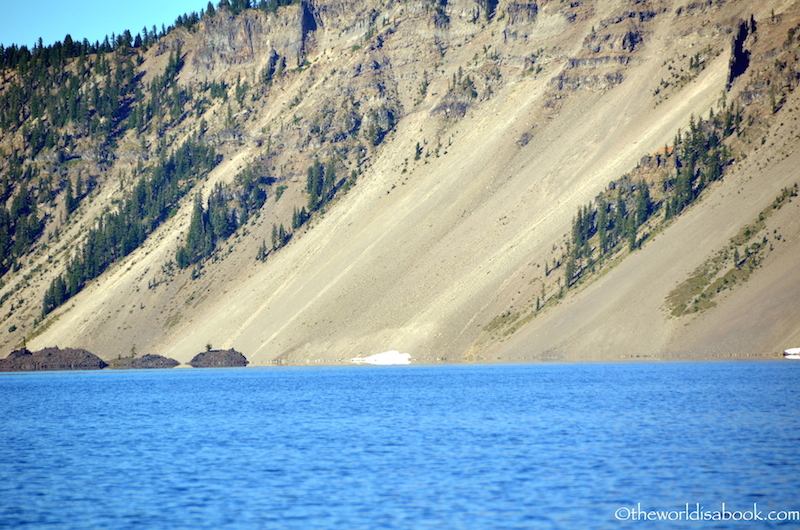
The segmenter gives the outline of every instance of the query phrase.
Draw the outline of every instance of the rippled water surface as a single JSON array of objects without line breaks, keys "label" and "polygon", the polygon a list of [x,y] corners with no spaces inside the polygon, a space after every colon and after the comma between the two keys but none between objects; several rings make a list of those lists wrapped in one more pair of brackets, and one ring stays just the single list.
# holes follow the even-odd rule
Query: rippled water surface
[{"label": "rippled water surface", "polygon": [[[359,367],[33,373],[0,375],[0,527],[25,525],[71,528],[361,528],[424,529],[459,528],[654,528],[659,522],[632,520],[631,509],[652,510],[719,509],[724,501],[728,510],[800,510],[800,489],[800,362],[754,363],[577,364],[561,365]],[[677,525],[687,528],[729,528],[734,522],[692,521]],[[797,528],[800,523],[744,522],[740,527]]]}]

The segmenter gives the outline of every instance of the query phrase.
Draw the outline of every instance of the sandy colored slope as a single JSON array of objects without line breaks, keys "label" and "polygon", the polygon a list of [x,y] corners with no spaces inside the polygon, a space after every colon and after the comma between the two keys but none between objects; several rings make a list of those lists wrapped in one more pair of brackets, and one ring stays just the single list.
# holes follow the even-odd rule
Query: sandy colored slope
[{"label": "sandy colored slope", "polygon": [[768,260],[747,284],[722,297],[717,306],[697,316],[671,317],[665,308],[665,299],[671,290],[718,249],[724,247],[743,225],[754,220],[760,211],[771,203],[783,187],[791,185],[799,179],[800,152],[794,151],[792,155],[769,167],[759,179],[751,179],[754,163],[743,164],[707,197],[705,207],[694,208],[663,233],[599,280],[558,307],[536,319],[530,326],[486,354],[487,359],[546,360],[658,359],[774,356],[800,340],[800,273],[797,268],[800,202],[796,200],[780,211],[780,221],[786,244]]},{"label": "sandy colored slope", "polygon": [[[150,290],[145,278],[170,258],[188,224],[188,205],[136,252],[68,303],[74,305],[31,342],[32,349],[55,344],[85,347],[107,358],[126,354],[134,344],[139,352],[158,353],[185,362],[207,345],[237,348],[256,366],[271,363],[334,363],[393,349],[411,353],[415,362],[469,360],[561,359],[616,359],[623,355],[712,355],[723,329],[731,337],[740,332],[753,339],[738,341],[746,351],[773,347],[793,334],[800,315],[793,305],[799,282],[791,277],[788,289],[779,279],[792,274],[792,249],[777,254],[752,281],[702,317],[688,321],[667,318],[662,306],[669,290],[755,216],[786,185],[797,181],[798,154],[759,168],[745,163],[673,226],[602,278],[539,317],[504,342],[474,348],[491,318],[522,300],[518,296],[554,255],[552,246],[568,229],[577,208],[589,201],[612,180],[634,167],[642,156],[664,146],[692,115],[706,115],[725,89],[728,54],[720,55],[690,84],[655,108],[652,91],[664,60],[664,50],[681,50],[686,44],[670,22],[647,35],[646,45],[625,70],[625,81],[610,90],[585,90],[566,95],[557,111],[545,109],[551,78],[562,71],[565,61],[554,62],[541,77],[518,77],[442,132],[442,121],[431,119],[432,106],[421,105],[406,115],[372,160],[357,186],[311,222],[310,227],[264,263],[253,260],[260,238],[268,238],[268,226],[255,221],[253,235],[207,267],[198,281],[184,277]],[[402,169],[417,143],[439,137],[446,141],[440,157],[431,156]],[[207,182],[230,180],[238,162],[219,167]],[[576,33],[564,46],[564,58],[580,51],[583,33]],[[737,319],[747,319],[752,307],[763,307],[758,318],[733,326]],[[517,141],[526,131],[533,135],[530,143],[520,148]],[[587,31],[601,14],[581,25]]]},{"label": "sandy colored slope", "polygon": [[536,84],[515,86],[480,113],[457,124],[459,137],[447,155],[415,170],[407,181],[391,189],[402,177],[392,170],[411,150],[415,131],[426,128],[425,114],[408,116],[395,135],[410,139],[375,163],[371,179],[316,224],[314,228],[225,296],[229,303],[214,305],[187,326],[178,328],[163,349],[164,354],[180,358],[209,342],[239,348],[258,364],[282,356],[290,362],[330,362],[393,348],[411,352],[419,361],[459,357],[492,315],[494,294],[533,255],[544,254],[553,237],[569,223],[577,205],[587,202],[604,184],[634,165],[643,152],[651,152],[663,144],[688,114],[708,108],[719,92],[726,67],[720,59],[681,100],[660,110],[656,121],[648,98],[636,98],[650,73],[647,62],[617,89],[606,94],[591,94],[551,126],[545,125],[527,150],[521,151],[509,140],[518,137],[520,124],[536,118],[541,106]]}]

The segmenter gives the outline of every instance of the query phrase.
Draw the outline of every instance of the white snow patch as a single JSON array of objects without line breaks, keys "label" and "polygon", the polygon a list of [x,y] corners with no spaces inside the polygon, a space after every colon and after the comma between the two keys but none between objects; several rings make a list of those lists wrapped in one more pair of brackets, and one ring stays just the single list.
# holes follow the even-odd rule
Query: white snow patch
[{"label": "white snow patch", "polygon": [[785,357],[795,359],[800,358],[800,348],[791,348],[784,351],[784,355]]},{"label": "white snow patch", "polygon": [[411,355],[408,353],[400,353],[396,350],[392,350],[385,352],[376,354],[366,357],[360,357],[351,359],[351,363],[360,364],[386,365],[403,364],[410,364],[410,359]]}]

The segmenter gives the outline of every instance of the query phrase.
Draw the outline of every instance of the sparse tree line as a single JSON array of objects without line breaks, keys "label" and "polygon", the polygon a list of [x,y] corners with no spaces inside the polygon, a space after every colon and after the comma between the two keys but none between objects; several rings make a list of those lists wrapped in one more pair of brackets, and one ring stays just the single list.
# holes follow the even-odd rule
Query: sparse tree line
[{"label": "sparse tree line", "polygon": [[186,142],[172,155],[162,159],[151,169],[149,178],[141,179],[125,199],[117,211],[103,214],[87,236],[82,248],[71,259],[67,265],[66,275],[60,275],[52,281],[43,299],[42,318],[83,289],[88,282],[97,277],[113,263],[131,253],[143,243],[147,236],[165,221],[177,208],[179,200],[191,189],[195,180],[209,171],[220,161],[213,147],[207,146],[195,138]]},{"label": "sparse tree line", "polygon": [[334,198],[337,192],[341,190],[346,191],[354,184],[357,177],[357,172],[353,170],[348,178],[337,178],[336,163],[336,158],[330,158],[326,164],[322,164],[317,158],[307,170],[306,191],[308,198],[308,207],[294,208],[292,217],[291,230],[285,228],[284,223],[276,223],[272,225],[271,246],[267,246],[266,240],[263,241],[256,257],[259,260],[264,261],[271,252],[279,249],[288,243],[295,231],[303,226],[311,218],[313,214],[321,209]]},{"label": "sparse tree line", "polygon": [[665,299],[672,315],[676,317],[705,310],[716,305],[715,298],[719,293],[733,288],[737,285],[746,282],[778,242],[782,240],[782,236],[775,228],[771,235],[767,229],[767,219],[798,195],[798,183],[792,186],[784,188],[772,203],[761,211],[753,221],[741,228],[737,234],[723,247],[701,265],[683,282],[675,287]]},{"label": "sparse tree line", "polygon": [[712,112],[708,120],[690,118],[689,131],[683,134],[679,131],[674,140],[674,148],[664,147],[664,154],[669,168],[666,178],[659,184],[649,183],[642,179],[634,182],[627,176],[610,184],[608,190],[597,197],[593,203],[580,207],[574,219],[564,255],[554,265],[554,270],[563,263],[565,286],[570,287],[597,264],[618,251],[625,244],[630,251],[636,249],[649,235],[641,228],[659,212],[663,212],[661,222],[667,221],[681,213],[698,198],[706,187],[722,178],[725,167],[732,161],[731,151],[723,142],[728,137],[739,132],[742,119],[742,109],[732,104],[716,117]]},{"label": "sparse tree line", "polygon": [[233,186],[216,185],[204,205],[200,193],[196,196],[189,228],[185,244],[179,247],[176,253],[176,262],[179,268],[183,269],[198,263],[211,256],[219,244],[234,234],[239,227],[245,224],[254,213],[261,209],[267,198],[266,186],[273,185],[275,179],[252,168],[248,168],[237,176]]},{"label": "sparse tree line", "polygon": [[36,201],[23,182],[20,192],[16,194],[9,210],[5,206],[5,200],[0,205],[0,277],[16,266],[18,258],[27,253],[30,247],[40,237],[46,221],[39,213]]},{"label": "sparse tree line", "polygon": [[[211,137],[205,136],[209,124],[202,119],[195,135],[173,152],[175,139],[165,133],[195,111],[198,119],[217,97],[226,102],[230,96],[241,106],[250,93],[254,99],[286,72],[286,59],[274,53],[256,81],[261,86],[251,87],[246,79],[229,86],[222,81],[179,85],[177,79],[185,63],[180,41],[170,50],[165,70],[145,83],[141,69],[144,59],[141,53],[166,35],[173,27],[132,36],[129,31],[93,45],[68,40],[46,48],[39,44],[32,51],[19,47],[0,48],[0,71],[6,70],[8,82],[0,88],[0,131],[19,136],[22,144],[0,160],[0,276],[20,265],[20,258],[30,252],[54,217],[40,206],[49,203],[49,213],[63,200],[62,222],[72,214],[97,184],[97,176],[66,167],[76,159],[92,160],[100,174],[112,165],[119,140],[131,131],[139,135],[149,133],[154,138],[145,168],[141,162],[131,177],[138,180],[119,203],[99,216],[81,244],[67,259],[65,270],[52,281],[43,298],[42,318],[68,300],[109,267],[141,246],[149,235],[176,211],[179,200],[192,190],[195,182],[220,162]],[[365,153],[368,147],[378,146],[395,126],[399,110],[388,104],[359,113],[358,102],[351,102],[342,119],[315,133],[323,142],[338,143],[326,163],[316,160],[307,171],[307,204],[295,206],[291,222],[276,223],[259,253],[260,260],[287,243],[298,229],[337,195],[355,182],[356,170],[340,176],[348,152]],[[176,249],[175,260],[179,268],[187,268],[213,256],[217,249],[264,206],[269,188],[276,181],[265,168],[250,168],[240,173],[232,184],[214,188],[207,200],[196,198],[185,241]],[[175,24],[188,27],[222,8],[234,14],[253,7],[271,12],[296,0],[274,0],[257,2],[224,0],[195,15],[180,16]],[[227,125],[235,128],[229,103]],[[51,233],[58,237],[60,226]],[[142,150],[149,148],[141,139]]]},{"label": "sparse tree line", "polygon": [[[168,143],[163,135],[167,127],[184,119],[186,105],[196,99],[192,87],[182,88],[175,81],[185,62],[180,45],[170,52],[164,72],[145,84],[138,69],[144,59],[129,44],[126,32],[116,46],[89,47],[66,41],[68,46],[38,47],[29,55],[17,55],[14,47],[0,50],[0,68],[17,67],[17,74],[0,92],[0,130],[9,133],[20,132],[24,147],[6,155],[0,186],[0,277],[16,266],[20,257],[28,253],[43,232],[47,219],[37,205],[52,202],[63,191],[67,217],[91,190],[92,181],[69,177],[60,166],[74,157],[75,149],[95,146],[101,165],[113,153],[117,139],[131,129],[139,133],[151,129],[161,140],[154,145],[155,155],[163,158],[151,168],[153,175],[146,186],[142,181],[134,192],[137,202],[130,202],[117,213],[106,215],[88,237],[85,252],[97,257],[75,257],[66,275],[54,282],[45,299],[43,314],[47,314],[77,292],[111,263],[140,244],[154,227],[146,225],[163,221],[164,204],[169,211],[180,195],[175,193],[174,183],[199,173],[203,161],[188,162],[195,174],[185,174],[186,158],[204,157],[201,151],[210,149],[197,138],[175,152],[174,156],[165,158]],[[198,107],[208,103],[205,97],[228,99],[228,87],[224,82],[199,84],[195,90],[199,96]],[[40,170],[41,164],[27,163],[45,150],[52,150],[57,157],[50,172]],[[245,186],[242,192],[249,212],[261,199],[250,197],[254,190]],[[154,30],[143,42],[143,46],[160,37]],[[148,212],[130,212],[133,205]]]},{"label": "sparse tree line", "polygon": [[62,66],[70,59],[97,54],[106,54],[122,49],[140,49],[144,51],[158,42],[175,28],[182,27],[192,30],[205,17],[213,17],[218,9],[225,9],[235,15],[247,9],[258,9],[268,13],[273,13],[280,7],[297,4],[300,0],[260,0],[256,2],[249,0],[220,0],[215,8],[213,2],[208,2],[206,9],[181,15],[177,17],[173,25],[167,26],[163,24],[159,31],[154,24],[149,30],[146,26],[134,36],[129,29],[119,34],[106,35],[102,42],[98,40],[92,43],[87,39],[75,40],[68,33],[63,41],[58,41],[45,47],[41,37],[31,51],[26,45],[11,44],[7,47],[0,45],[0,70],[7,68],[16,69],[21,73],[29,70],[43,67]]},{"label": "sparse tree line", "polygon": [[184,63],[179,45],[170,55],[165,71],[145,86],[137,69],[142,60],[139,54],[118,52],[110,56],[100,55],[90,60],[80,57],[74,68],[57,67],[31,70],[11,82],[0,94],[0,129],[9,132],[20,130],[27,147],[27,154],[31,159],[45,149],[57,148],[63,157],[69,156],[81,138],[87,138],[104,147],[113,147],[116,139],[130,129],[140,132],[155,120],[161,125],[178,121],[183,115],[185,105],[194,98],[191,89],[182,89],[174,82]]},{"label": "sparse tree line", "polygon": [[[176,253],[176,261],[179,268],[185,268],[199,263],[213,255],[218,246],[232,235],[249,220],[250,216],[262,208],[268,196],[265,187],[273,185],[277,180],[255,167],[250,167],[238,174],[233,188],[217,184],[204,204],[199,192],[195,199],[191,220],[185,244],[180,246]],[[294,232],[305,224],[313,214],[334,198],[338,190],[351,186],[357,177],[354,170],[348,179],[337,179],[336,160],[332,158],[324,165],[317,159],[307,170],[307,183],[308,207],[294,208],[290,230],[282,223],[273,223],[269,246],[264,238],[255,258],[264,261],[271,252],[279,249],[288,243]]]}]

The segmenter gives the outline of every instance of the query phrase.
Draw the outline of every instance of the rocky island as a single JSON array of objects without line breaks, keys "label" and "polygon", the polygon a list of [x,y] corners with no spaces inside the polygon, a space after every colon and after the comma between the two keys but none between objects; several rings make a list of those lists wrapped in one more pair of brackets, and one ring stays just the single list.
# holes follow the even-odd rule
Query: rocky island
[{"label": "rocky island", "polygon": [[197,354],[188,364],[196,368],[201,368],[238,367],[243,367],[250,363],[243,354],[232,348],[227,350],[210,350]]},{"label": "rocky island", "polygon": [[14,350],[4,359],[0,359],[0,371],[49,371],[72,370],[100,370],[109,365],[99,357],[89,351],[78,348],[66,348],[50,347],[34,352],[23,347],[22,349]]},{"label": "rocky island", "polygon": [[[60,348],[56,346],[33,352],[24,347],[13,351],[5,358],[0,360],[0,371],[41,371],[74,370],[127,369],[160,369],[173,368],[181,364],[177,360],[159,355],[147,354],[140,357],[131,356],[112,360],[107,362],[87,350],[78,348]],[[244,355],[234,349],[220,350],[210,349],[194,356],[188,364],[194,368],[246,367],[250,363]]]},{"label": "rocky island", "polygon": [[131,357],[120,358],[110,362],[109,368],[114,369],[160,369],[173,368],[179,365],[179,361],[159,355],[151,354],[147,354],[139,358]]}]

